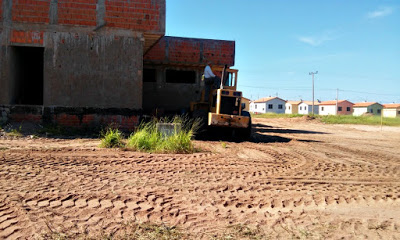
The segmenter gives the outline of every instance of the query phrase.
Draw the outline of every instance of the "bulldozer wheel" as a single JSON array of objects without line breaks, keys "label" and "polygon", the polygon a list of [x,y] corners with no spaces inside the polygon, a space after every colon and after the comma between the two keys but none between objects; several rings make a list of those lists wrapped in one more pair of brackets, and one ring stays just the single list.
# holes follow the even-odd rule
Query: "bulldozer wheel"
[{"label": "bulldozer wheel", "polygon": [[246,140],[250,139],[251,135],[252,124],[251,117],[250,113],[246,111],[243,111],[242,114],[242,116],[247,116],[251,119],[249,119],[249,124],[247,128],[243,129],[237,129],[236,131],[236,135],[240,138],[244,140]]}]

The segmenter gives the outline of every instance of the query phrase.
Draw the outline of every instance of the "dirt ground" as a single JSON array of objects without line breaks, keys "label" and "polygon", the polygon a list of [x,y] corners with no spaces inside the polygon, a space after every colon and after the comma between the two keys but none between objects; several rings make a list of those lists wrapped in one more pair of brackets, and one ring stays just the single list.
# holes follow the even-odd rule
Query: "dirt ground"
[{"label": "dirt ground", "polygon": [[352,125],[329,125],[301,119],[253,119],[253,139],[248,142],[194,141],[200,151],[190,155],[152,154],[99,148],[99,139],[85,139],[23,138],[11,139],[3,136],[0,140],[0,238],[18,239],[39,238],[43,232],[83,232],[94,236],[100,232],[120,232],[127,222],[140,221],[177,226],[190,233],[190,239],[211,239],[216,236],[228,239],[230,226],[244,226],[250,230],[240,238],[253,237],[276,239],[300,238],[305,239],[400,239],[400,128]]}]

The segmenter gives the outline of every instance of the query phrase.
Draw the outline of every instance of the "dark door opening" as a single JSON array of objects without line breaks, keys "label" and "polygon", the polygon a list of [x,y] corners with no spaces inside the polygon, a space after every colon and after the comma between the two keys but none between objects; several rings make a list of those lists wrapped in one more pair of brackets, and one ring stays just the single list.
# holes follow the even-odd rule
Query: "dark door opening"
[{"label": "dark door opening", "polygon": [[18,47],[14,46],[12,49],[12,62],[11,71],[13,83],[13,93],[12,104],[35,105],[43,105],[43,80],[44,58],[44,47]]}]

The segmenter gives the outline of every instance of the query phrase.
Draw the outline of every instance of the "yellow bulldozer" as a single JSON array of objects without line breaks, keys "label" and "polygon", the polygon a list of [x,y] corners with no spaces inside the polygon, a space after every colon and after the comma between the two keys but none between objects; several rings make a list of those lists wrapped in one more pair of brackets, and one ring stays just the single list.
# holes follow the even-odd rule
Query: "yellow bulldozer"
[{"label": "yellow bulldozer", "polygon": [[244,106],[242,103],[242,92],[237,90],[238,69],[230,69],[226,66],[223,68],[212,68],[216,72],[221,71],[221,81],[219,87],[211,89],[208,101],[205,101],[205,92],[203,89],[201,96],[201,100],[198,102],[190,102],[190,110],[192,117],[202,119],[204,128],[207,130],[214,128],[220,128],[231,129],[234,137],[245,139],[250,138],[251,134],[251,117],[248,111],[243,111]]}]

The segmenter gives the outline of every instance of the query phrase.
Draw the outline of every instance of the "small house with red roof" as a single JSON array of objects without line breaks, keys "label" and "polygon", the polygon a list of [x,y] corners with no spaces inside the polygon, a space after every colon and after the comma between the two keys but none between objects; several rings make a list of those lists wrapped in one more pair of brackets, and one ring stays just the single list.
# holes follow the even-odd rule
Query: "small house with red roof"
[{"label": "small house with red roof", "polygon": [[[334,100],[330,101],[325,101],[320,103],[319,106],[319,115],[351,115],[353,112],[353,103],[347,100],[341,100],[335,101],[337,100]],[[337,109],[336,107],[337,104]]]},{"label": "small house with red roof", "polygon": [[285,105],[286,101],[278,97],[265,97],[267,98],[262,98],[254,101],[250,103],[250,112],[257,113],[285,113]]},{"label": "small house with red roof", "polygon": [[383,109],[382,111],[383,117],[389,117],[391,118],[400,117],[400,104],[396,103],[392,103],[394,104],[383,104]]},{"label": "small house with red roof", "polygon": [[353,106],[353,115],[356,116],[360,116],[366,114],[381,115],[381,113],[383,106],[380,104],[376,102],[363,102],[359,103],[355,103]]}]

